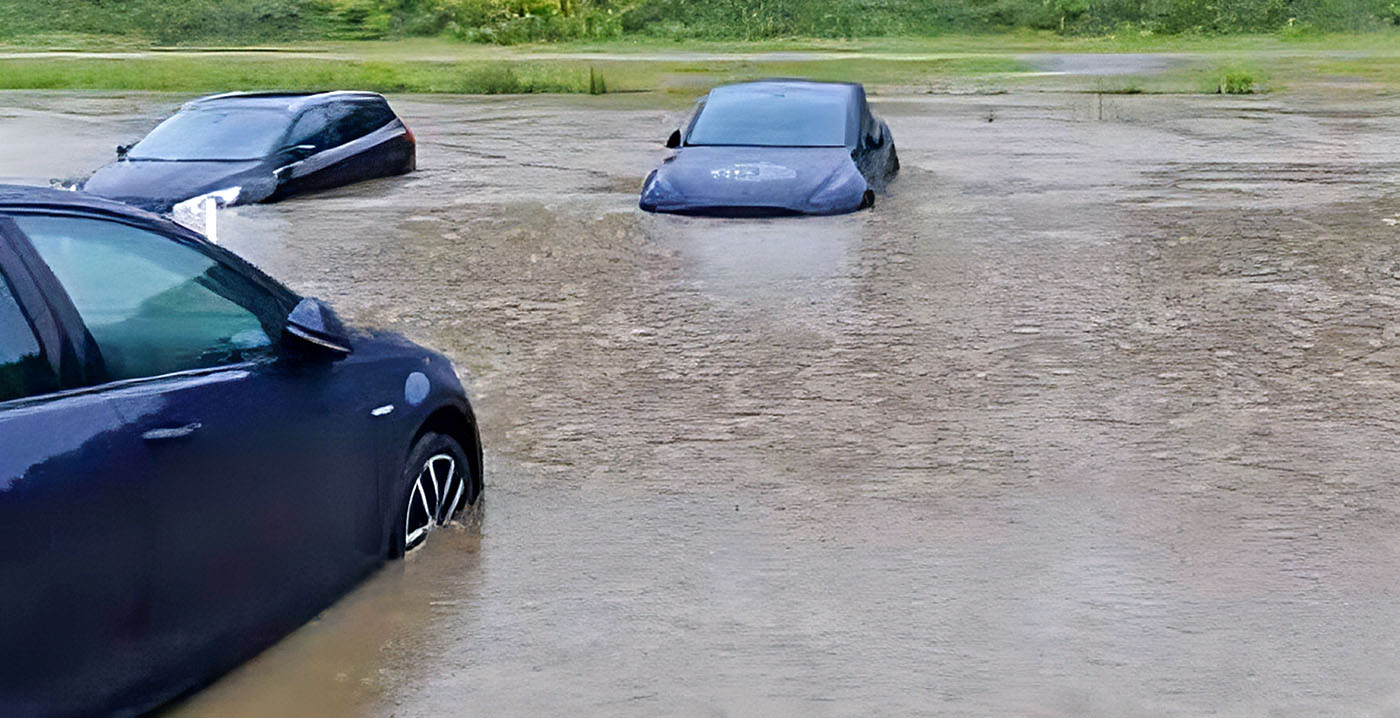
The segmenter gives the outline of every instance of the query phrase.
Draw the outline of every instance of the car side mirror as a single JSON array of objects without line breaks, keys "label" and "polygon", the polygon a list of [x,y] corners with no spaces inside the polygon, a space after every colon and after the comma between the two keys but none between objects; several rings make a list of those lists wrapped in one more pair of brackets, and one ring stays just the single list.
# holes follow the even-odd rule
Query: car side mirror
[{"label": "car side mirror", "polygon": [[682,138],[680,129],[673,131],[666,141],[665,146],[672,149],[679,148],[682,143]]},{"label": "car side mirror", "polygon": [[116,155],[118,159],[125,159],[133,145],[116,145]]},{"label": "car side mirror", "polygon": [[352,350],[347,330],[329,306],[317,299],[311,298],[303,298],[288,315],[284,328],[284,336],[303,347],[322,353],[338,356],[348,355]]}]

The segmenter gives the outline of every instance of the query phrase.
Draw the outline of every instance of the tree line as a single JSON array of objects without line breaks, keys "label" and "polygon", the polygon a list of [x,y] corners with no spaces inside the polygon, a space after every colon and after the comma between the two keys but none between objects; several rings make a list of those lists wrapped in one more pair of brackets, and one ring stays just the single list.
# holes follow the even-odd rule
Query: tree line
[{"label": "tree line", "polygon": [[644,36],[681,39],[754,40],[788,37],[840,38],[910,36],[1031,29],[1077,36],[1123,32],[1175,34],[1362,32],[1400,25],[1400,0],[63,0],[5,0],[8,11],[0,15],[0,38],[61,32],[130,36],[163,43],[240,42],[333,38],[361,39],[444,35],[470,41],[508,44],[537,41]]}]

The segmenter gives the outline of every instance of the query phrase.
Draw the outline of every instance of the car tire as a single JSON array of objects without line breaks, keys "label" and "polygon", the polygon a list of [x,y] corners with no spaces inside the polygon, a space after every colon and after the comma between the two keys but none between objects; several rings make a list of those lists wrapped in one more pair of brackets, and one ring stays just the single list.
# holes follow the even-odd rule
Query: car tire
[{"label": "car tire", "polygon": [[434,529],[450,520],[476,499],[475,480],[464,450],[456,440],[444,434],[428,433],[420,438],[409,453],[396,490],[395,517],[390,537],[390,558],[398,558],[422,545]]},{"label": "car tire", "polygon": [[873,208],[875,201],[875,194],[873,190],[866,190],[862,197],[862,201],[858,209],[866,209]]}]

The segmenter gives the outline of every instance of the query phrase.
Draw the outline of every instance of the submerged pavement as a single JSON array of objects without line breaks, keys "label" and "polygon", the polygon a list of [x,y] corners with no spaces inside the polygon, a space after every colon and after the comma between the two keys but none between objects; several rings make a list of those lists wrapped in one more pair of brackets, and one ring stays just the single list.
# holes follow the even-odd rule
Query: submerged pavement
[{"label": "submerged pavement", "polygon": [[[303,293],[322,296],[355,322],[399,330],[456,360],[479,411],[488,459],[486,503],[468,524],[435,533],[425,550],[380,572],[303,629],[170,712],[175,715],[474,715],[1386,715],[1400,709],[1400,496],[1396,483],[1400,353],[1400,99],[1359,93],[1338,96],[880,96],[872,100],[894,133],[904,171],[872,211],[843,217],[724,220],[643,215],[635,195],[683,114],[655,96],[393,99],[419,139],[419,172],[273,205],[234,208],[220,219],[224,243]],[[9,93],[0,120],[0,177],[65,176],[93,168],[184,100],[173,96]]]}]

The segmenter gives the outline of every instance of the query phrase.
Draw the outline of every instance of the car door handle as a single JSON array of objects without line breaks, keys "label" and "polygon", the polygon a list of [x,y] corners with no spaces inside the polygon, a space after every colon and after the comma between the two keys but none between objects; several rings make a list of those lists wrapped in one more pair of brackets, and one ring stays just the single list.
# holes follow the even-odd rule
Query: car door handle
[{"label": "car door handle", "polygon": [[195,422],[179,427],[172,427],[151,429],[142,433],[142,438],[147,441],[164,441],[181,439],[186,438],[192,435],[202,427],[202,424]]}]

